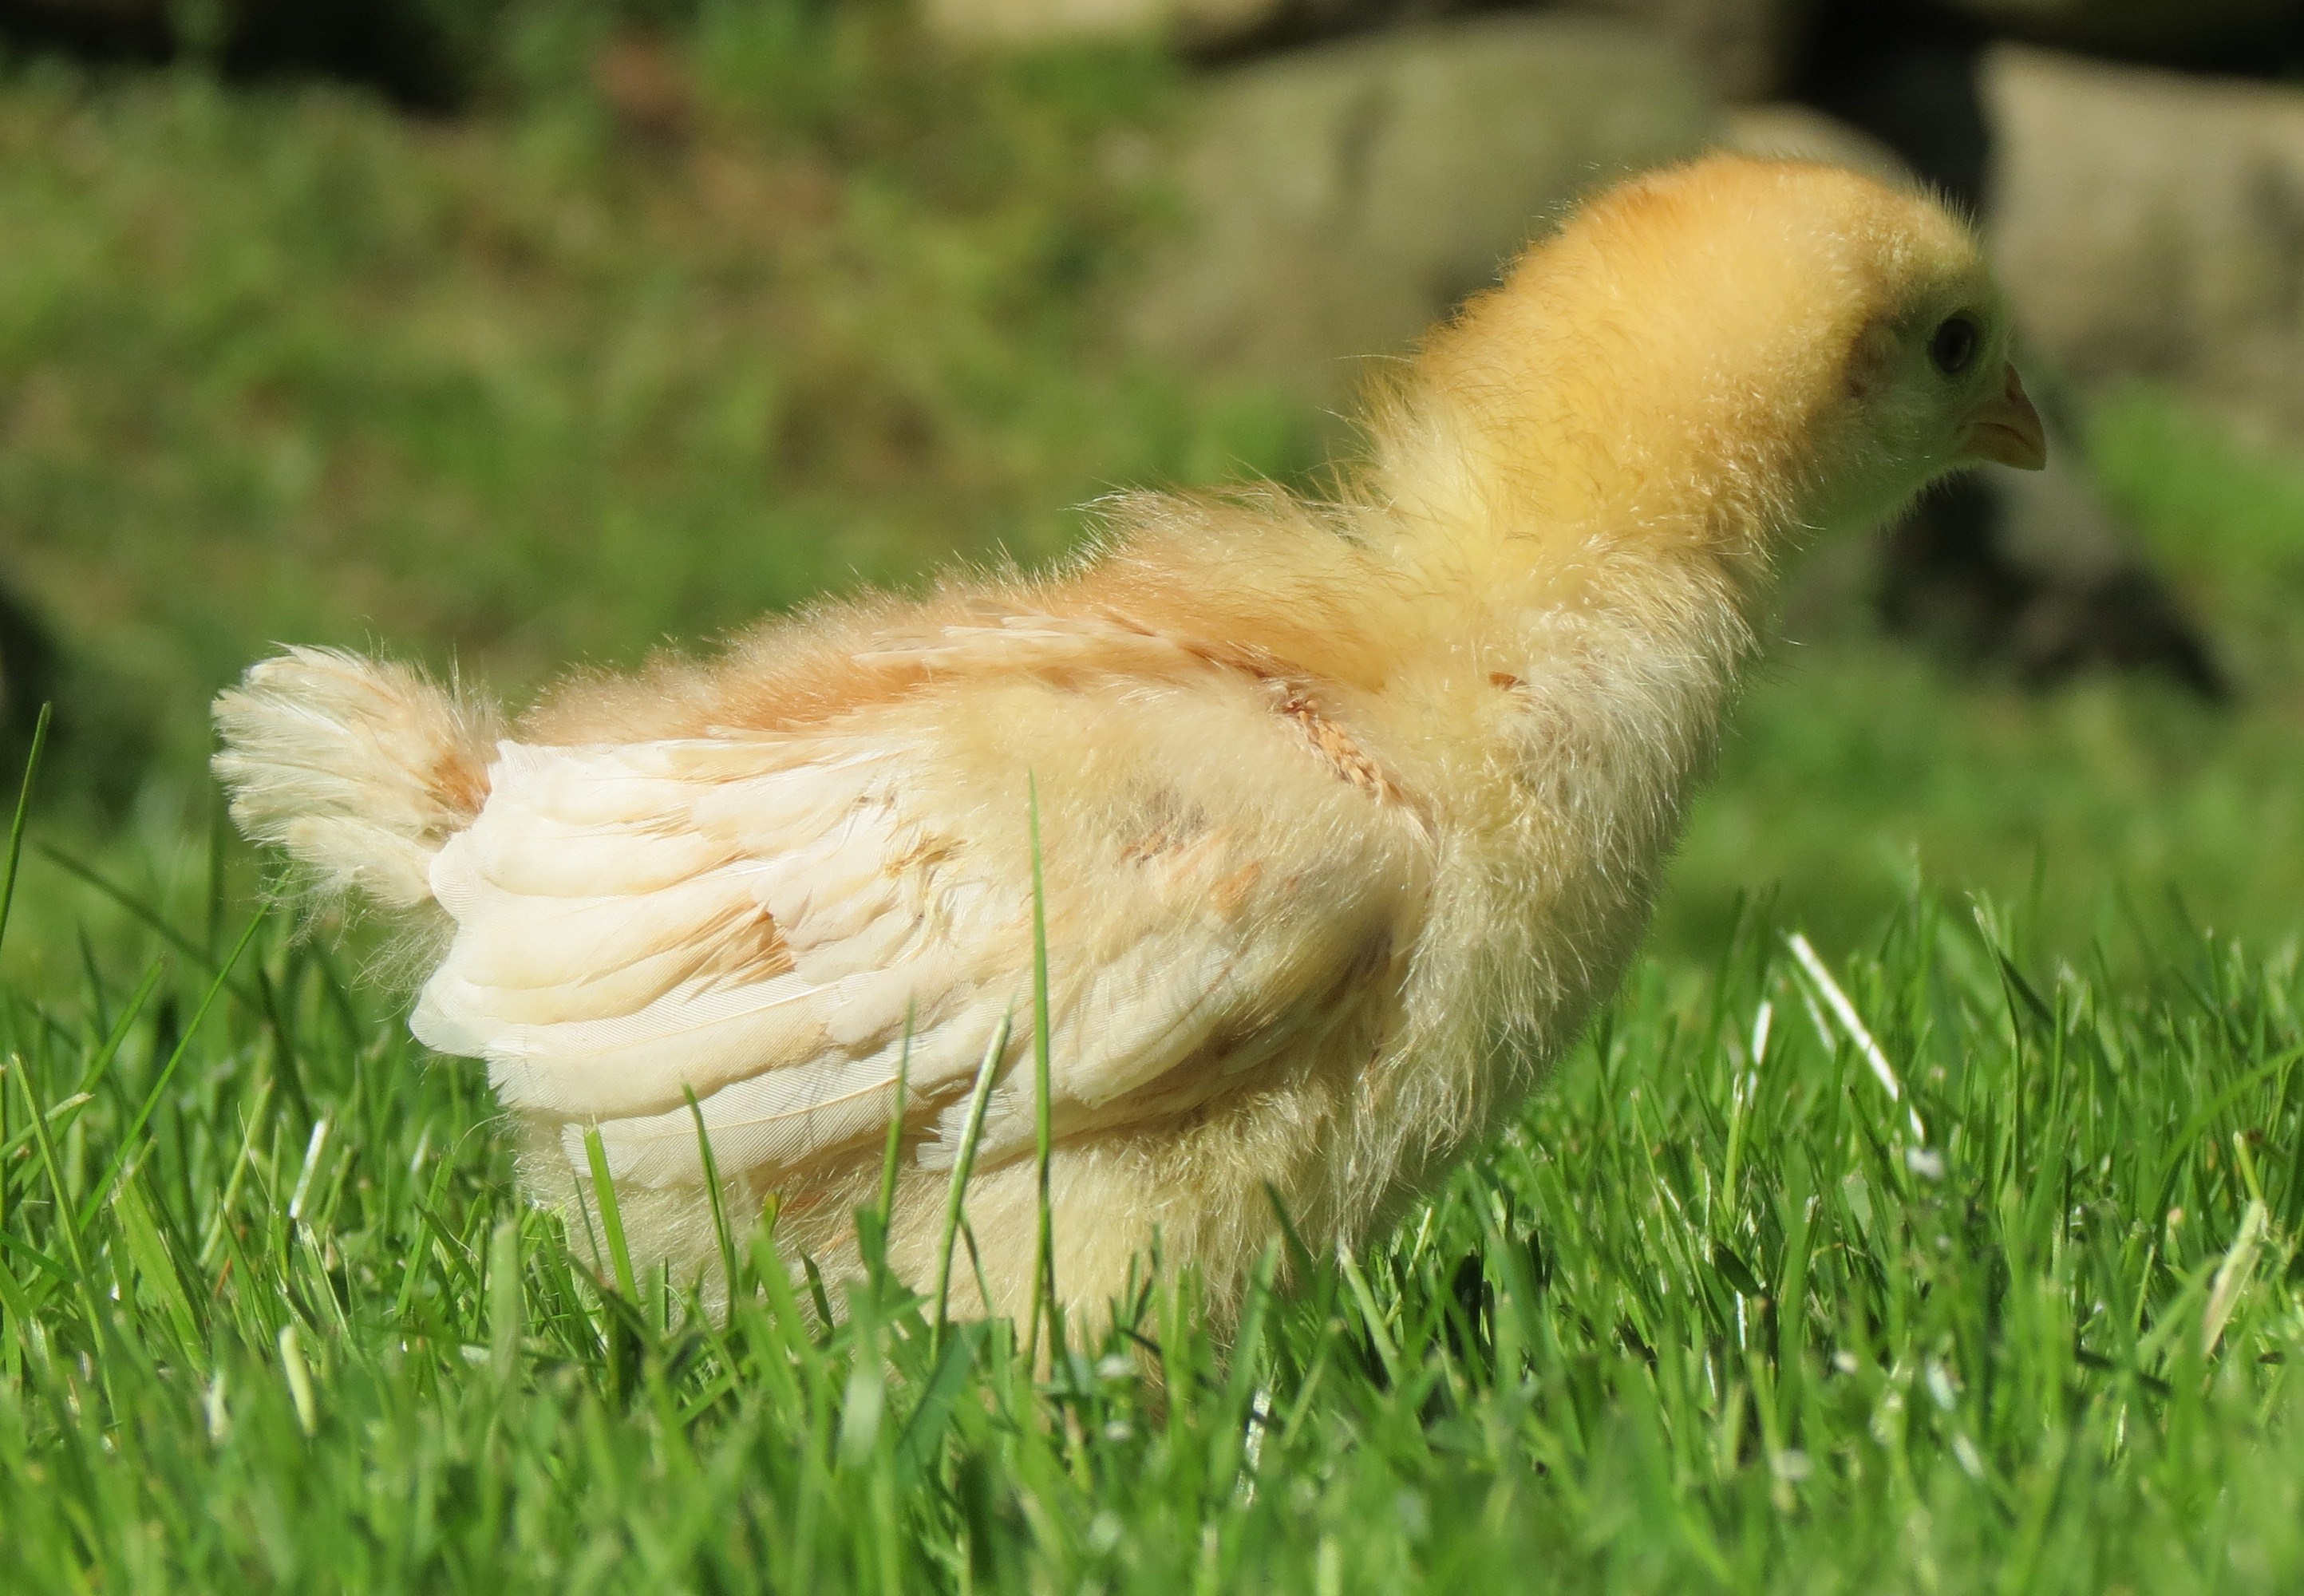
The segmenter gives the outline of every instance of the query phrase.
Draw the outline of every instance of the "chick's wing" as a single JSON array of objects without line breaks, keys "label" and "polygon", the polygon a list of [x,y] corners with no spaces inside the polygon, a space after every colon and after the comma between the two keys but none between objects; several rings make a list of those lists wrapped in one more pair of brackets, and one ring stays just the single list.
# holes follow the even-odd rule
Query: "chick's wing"
[{"label": "chick's wing", "polygon": [[561,1123],[573,1157],[584,1126],[597,1123],[616,1178],[656,1186],[699,1180],[702,1161],[684,1090],[697,1095],[720,1170],[768,1175],[885,1133],[904,1053],[919,1160],[949,1161],[969,1082],[1004,1020],[1012,1027],[978,1156],[994,1160],[1030,1145],[1031,864],[1025,772],[1037,779],[1044,841],[1054,1115],[1059,1136],[1182,1110],[1322,1030],[1411,931],[1427,849],[1419,823],[1339,750],[1340,735],[1266,678],[1198,660],[1146,671],[1142,638],[1128,641],[1127,670],[1098,673],[1066,634],[1055,671],[1022,638],[1008,670],[979,668],[1001,651],[997,631],[933,644],[975,660],[975,674],[818,728],[603,747],[501,746],[484,812],[435,859],[432,887],[457,929],[414,1017],[418,1035],[442,1052],[485,1058],[505,1104]]}]

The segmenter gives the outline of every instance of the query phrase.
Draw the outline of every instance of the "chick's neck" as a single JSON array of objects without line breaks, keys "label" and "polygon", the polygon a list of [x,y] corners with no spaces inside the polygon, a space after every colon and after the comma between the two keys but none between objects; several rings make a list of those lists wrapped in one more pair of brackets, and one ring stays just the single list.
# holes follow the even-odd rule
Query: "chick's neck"
[{"label": "chick's neck", "polygon": [[1826,284],[1795,285],[1761,295],[1681,294],[1630,310],[1621,285],[1555,270],[1515,282],[1475,304],[1426,350],[1396,404],[1378,419],[1370,487],[1393,528],[1393,557],[1427,590],[1504,615],[1654,608],[1666,592],[1677,606],[1709,592],[1744,625],[1754,619],[1779,556],[1801,536],[1818,481],[1819,435],[1842,384],[1833,351],[1849,337],[1850,308],[1827,305]]}]

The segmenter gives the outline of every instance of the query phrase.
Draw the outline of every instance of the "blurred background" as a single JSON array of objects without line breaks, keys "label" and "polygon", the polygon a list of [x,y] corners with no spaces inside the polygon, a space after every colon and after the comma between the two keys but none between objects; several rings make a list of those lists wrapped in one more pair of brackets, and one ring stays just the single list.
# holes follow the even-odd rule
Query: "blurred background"
[{"label": "blurred background", "polygon": [[[1602,0],[1524,5],[1377,0],[0,0],[0,730],[13,768],[40,703],[57,705],[41,834],[154,903],[251,870],[218,843],[205,701],[275,639],[383,646],[521,692],[572,663],[615,665],[863,582],[903,584],[954,558],[1053,556],[1082,535],[1109,490],[1267,477],[1316,486],[1368,359],[1399,350],[1593,182],[1720,143],[1918,173],[1978,215],[2005,271],[2057,443],[2050,473],[1978,477],[1862,546],[1819,549],[1792,575],[1786,626],[1677,863],[1657,941],[1667,957],[1707,958],[1748,891],[1768,892],[1825,939],[1871,935],[1912,884],[2000,896],[2069,955],[2143,948],[2171,916],[2281,942],[2304,892],[2304,2],[2287,0]],[[25,877],[35,906],[95,918],[130,912],[62,868]],[[77,958],[68,935],[15,939],[11,965]]]}]

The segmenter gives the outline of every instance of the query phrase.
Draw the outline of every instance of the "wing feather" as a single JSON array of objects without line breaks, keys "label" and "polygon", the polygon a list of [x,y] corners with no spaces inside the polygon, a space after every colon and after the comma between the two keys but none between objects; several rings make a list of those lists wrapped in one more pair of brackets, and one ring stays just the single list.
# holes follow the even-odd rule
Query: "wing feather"
[{"label": "wing feather", "polygon": [[[432,887],[457,928],[413,1019],[419,1038],[441,1051],[485,1058],[506,1105],[555,1121],[580,1164],[583,1128],[597,1124],[614,1176],[654,1186],[699,1181],[703,1164],[685,1094],[694,1093],[721,1171],[780,1172],[885,1131],[908,1037],[911,1110],[935,1128],[919,1154],[929,1165],[949,1161],[966,1086],[1003,1018],[1016,1017],[982,1145],[995,1158],[1029,1145],[1033,1118],[1029,1071],[1031,946],[1029,869],[975,842],[919,795],[944,755],[932,715],[800,733],[750,733],[611,747],[499,746],[487,806],[433,861]],[[1056,1120],[1068,1127],[1119,1122],[1137,1102],[1173,1112],[1323,1025],[1343,984],[1392,933],[1410,874],[1393,840],[1304,851],[1289,871],[1271,871],[1249,834],[1202,815],[1182,834],[1130,838],[1081,882],[1049,870],[1050,925],[1092,928],[1092,950],[1063,960],[1050,993]],[[886,641],[931,672],[971,670],[1023,649],[1056,673],[1123,669],[1139,703],[1147,682],[1213,672],[1207,660],[1128,629],[1039,617]]]}]

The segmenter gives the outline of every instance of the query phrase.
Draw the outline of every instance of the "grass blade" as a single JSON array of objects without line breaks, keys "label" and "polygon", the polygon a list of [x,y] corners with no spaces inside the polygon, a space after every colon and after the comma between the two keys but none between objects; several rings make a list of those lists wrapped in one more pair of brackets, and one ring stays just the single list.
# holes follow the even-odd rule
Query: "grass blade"
[{"label": "grass blade", "polygon": [[740,1288],[737,1253],[727,1221],[716,1157],[699,1102],[692,1088],[683,1084],[682,1093],[694,1121],[714,1229],[724,1267],[724,1287],[732,1305]]},{"label": "grass blade", "polygon": [[24,1099],[30,1117],[30,1128],[54,1195],[64,1246],[78,1283],[85,1287],[89,1279],[89,1267],[81,1245],[81,1237],[93,1215],[85,1208],[72,1220],[73,1210],[62,1166],[56,1151],[47,1108],[39,1100],[33,1088],[30,1073],[21,1058],[12,1059],[11,1072]]},{"label": "grass blade", "polygon": [[121,1235],[138,1271],[157,1296],[177,1342],[174,1355],[199,1363],[204,1350],[197,1316],[181,1275],[140,1188],[142,1181],[140,1164],[120,1181],[113,1203]]},{"label": "grass blade", "polygon": [[309,1438],[316,1432],[319,1423],[317,1401],[309,1368],[302,1352],[297,1323],[292,1318],[282,1326],[276,1339],[284,1375],[301,1431]]},{"label": "grass blade", "polygon": [[312,1182],[325,1150],[331,1125],[330,1117],[324,1115],[313,1123],[303,1160],[287,1209],[287,1216],[292,1223],[301,1221],[309,1195]]},{"label": "grass blade", "polygon": [[1011,1030],[1011,1018],[1004,1015],[987,1046],[970,1097],[949,1187],[939,1249],[932,1346],[941,1348],[948,1324],[949,1286],[955,1240],[961,1225],[965,1187],[970,1175],[992,1084],[1008,1044]]},{"label": "grass blade", "polygon": [[1036,778],[1028,777],[1032,877],[1036,1192],[1037,1217],[1030,1307],[1024,1351],[1028,1360],[1037,1357],[1042,1324],[1044,1301],[1052,1361],[1063,1333],[1058,1321],[1055,1289],[1050,1178],[1052,1149],[1050,1009],[1042,845]]},{"label": "grass blade", "polygon": [[884,1246],[892,1215],[900,1162],[909,1081],[909,1074],[915,1021],[915,1007],[909,1002],[901,1042],[899,1065],[884,1153],[877,1204],[878,1230]]},{"label": "grass blade", "polygon": [[265,921],[265,911],[258,911],[221,965],[162,1068],[157,1074],[140,1110],[122,1136],[121,1143],[101,1179],[83,1202],[78,1222],[85,1229],[109,1194],[173,1077],[182,1061],[211,1007],[224,988],[232,971]]},{"label": "grass blade", "polygon": [[213,953],[201,948],[198,942],[167,922],[163,914],[92,868],[45,840],[38,845],[38,851],[50,862],[108,899],[204,970],[216,967]]},{"label": "grass blade", "polygon": [[52,705],[44,703],[38,712],[10,829],[4,874],[0,875],[0,939],[4,939],[18,876],[32,791],[52,719]]},{"label": "grass blade", "polygon": [[1913,1139],[1924,1146],[1927,1139],[1925,1127],[1916,1109],[1908,1101],[1899,1077],[1849,997],[1804,934],[1794,931],[1785,939],[1796,959],[1892,1102],[1903,1104]]},{"label": "grass blade", "polygon": [[2239,1232],[2214,1273],[2208,1301],[2203,1311],[2201,1347],[2203,1357],[2214,1353],[2223,1336],[2232,1312],[2253,1273],[2266,1229],[2268,1215],[2263,1202],[2251,1200],[2247,1206]]},{"label": "grass blade", "polygon": [[77,1090],[81,1093],[90,1093],[124,1044],[132,1026],[166,969],[165,957],[154,959],[118,1018],[114,1020],[88,1068],[84,1070]]},{"label": "grass blade", "polygon": [[1339,1249],[1335,1260],[1369,1332],[1371,1343],[1385,1371],[1389,1384],[1396,1389],[1402,1379],[1402,1358],[1384,1316],[1352,1249],[1346,1246]]},{"label": "grass blade", "polygon": [[597,1124],[585,1127],[584,1143],[590,1176],[618,1292],[637,1309],[641,1301],[604,1147]]},{"label": "grass blade", "polygon": [[518,1372],[524,1325],[524,1298],[521,1228],[517,1217],[500,1220],[492,1231],[488,1254],[487,1293],[490,1364],[497,1379],[508,1385]]}]

